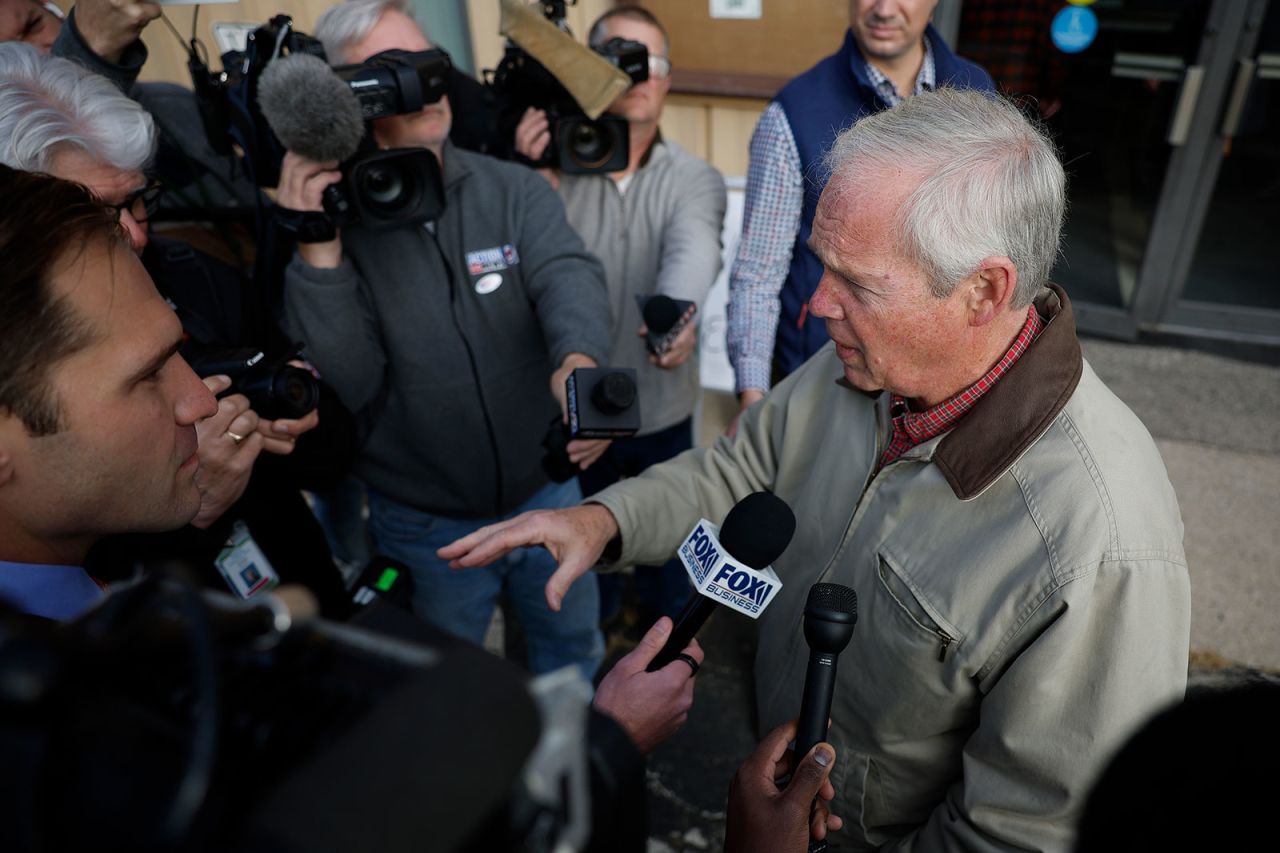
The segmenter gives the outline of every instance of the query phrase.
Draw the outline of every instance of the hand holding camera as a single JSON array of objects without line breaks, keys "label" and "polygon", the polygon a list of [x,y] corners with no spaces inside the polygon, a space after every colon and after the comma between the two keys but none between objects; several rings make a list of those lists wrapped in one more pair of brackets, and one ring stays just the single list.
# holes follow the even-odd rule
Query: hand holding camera
[{"label": "hand holding camera", "polygon": [[[342,180],[342,173],[338,168],[338,161],[316,162],[291,151],[287,151],[282,162],[279,186],[276,200],[279,207],[292,211],[324,213],[322,198],[327,187]],[[297,251],[303,261],[314,268],[337,268],[342,261],[342,245],[340,236],[335,228],[332,240],[317,242],[299,239]]]},{"label": "hand holding camera", "polygon": [[252,472],[252,467],[263,447],[264,437],[258,433],[259,417],[251,408],[248,398],[241,394],[227,394],[233,383],[226,375],[211,375],[202,379],[209,390],[219,397],[217,413],[196,423],[198,443],[197,455],[201,465],[195,479],[201,496],[200,510],[190,524],[203,530],[214,523],[243,495]]}]

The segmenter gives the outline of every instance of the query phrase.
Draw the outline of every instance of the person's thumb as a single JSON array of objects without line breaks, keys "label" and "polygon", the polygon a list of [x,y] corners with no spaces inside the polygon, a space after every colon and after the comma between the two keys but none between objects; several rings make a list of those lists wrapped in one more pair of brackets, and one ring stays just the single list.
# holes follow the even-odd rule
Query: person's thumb
[{"label": "person's thumb", "polygon": [[796,768],[783,796],[787,800],[792,800],[803,804],[807,814],[809,804],[815,799],[831,773],[835,759],[834,749],[828,743],[819,743],[808,753]]},{"label": "person's thumb", "polygon": [[633,650],[626,657],[627,664],[636,671],[643,671],[663,648],[673,628],[673,622],[669,617],[663,616],[658,619],[648,630]]},{"label": "person's thumb", "polygon": [[561,608],[563,599],[574,582],[591,567],[579,565],[577,560],[567,559],[562,562],[548,580],[544,589],[544,593],[547,604],[552,611],[559,612]]}]

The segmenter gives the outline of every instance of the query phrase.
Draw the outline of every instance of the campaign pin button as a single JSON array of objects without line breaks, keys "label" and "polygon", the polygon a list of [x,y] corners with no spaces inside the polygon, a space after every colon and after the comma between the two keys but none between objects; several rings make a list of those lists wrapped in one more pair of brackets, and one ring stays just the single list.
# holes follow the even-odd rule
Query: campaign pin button
[{"label": "campaign pin button", "polygon": [[491,293],[497,290],[501,285],[503,281],[501,274],[494,272],[485,275],[478,279],[474,286],[476,293],[483,295]]}]

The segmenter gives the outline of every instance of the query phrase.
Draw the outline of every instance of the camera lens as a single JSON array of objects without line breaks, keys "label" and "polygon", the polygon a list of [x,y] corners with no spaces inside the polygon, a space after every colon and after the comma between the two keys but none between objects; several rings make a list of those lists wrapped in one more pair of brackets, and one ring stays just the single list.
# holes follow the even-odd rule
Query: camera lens
[{"label": "camera lens", "polygon": [[314,377],[306,370],[291,366],[285,366],[275,374],[271,389],[277,411],[283,412],[285,417],[294,418],[302,417],[317,407],[319,402],[319,387]]},{"label": "camera lens", "polygon": [[378,207],[391,208],[399,206],[405,194],[405,182],[400,170],[376,166],[362,171],[360,188],[363,198],[370,204]]},{"label": "camera lens", "polygon": [[612,135],[602,125],[588,121],[581,121],[573,124],[571,128],[568,149],[570,155],[579,166],[590,168],[596,168],[607,162],[612,155]]}]

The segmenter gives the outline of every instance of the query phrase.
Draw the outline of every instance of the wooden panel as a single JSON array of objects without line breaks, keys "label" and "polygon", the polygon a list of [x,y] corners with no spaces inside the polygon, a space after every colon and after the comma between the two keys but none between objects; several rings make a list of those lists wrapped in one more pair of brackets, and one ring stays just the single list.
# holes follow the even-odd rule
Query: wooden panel
[{"label": "wooden panel", "polygon": [[761,20],[711,19],[708,0],[645,0],[640,4],[653,13],[668,30],[671,40],[672,63],[676,68],[694,72],[717,72],[789,79],[838,49],[848,26],[848,3],[831,0],[763,0]]},{"label": "wooden panel", "polygon": [[661,127],[663,137],[675,141],[691,153],[703,159],[709,160],[709,111],[704,103],[685,104],[668,101],[664,108]]},{"label": "wooden panel", "polygon": [[753,130],[766,103],[745,101],[739,104],[714,106],[710,107],[710,161],[726,176],[745,176],[747,172],[749,143]]},{"label": "wooden panel", "polygon": [[[316,17],[332,4],[332,0],[241,0],[237,4],[200,6],[198,22],[198,36],[209,52],[209,65],[215,70],[221,69],[218,47],[209,25],[215,21],[230,21],[262,24],[278,13],[292,16],[296,28],[313,35]],[[143,33],[143,40],[149,51],[149,57],[140,74],[142,80],[177,82],[190,88],[191,80],[186,66],[187,58],[185,47],[161,19],[151,23]],[[184,43],[190,36],[194,7],[166,5],[163,9],[165,18],[176,28]]]}]

